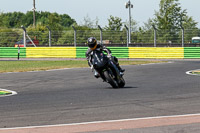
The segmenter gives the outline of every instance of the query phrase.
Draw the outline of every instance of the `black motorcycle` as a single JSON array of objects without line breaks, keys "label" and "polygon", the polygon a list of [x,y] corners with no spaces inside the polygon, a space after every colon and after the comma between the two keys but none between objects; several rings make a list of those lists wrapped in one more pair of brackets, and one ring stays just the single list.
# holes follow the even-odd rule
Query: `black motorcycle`
[{"label": "black motorcycle", "polygon": [[125,85],[125,81],[123,77],[123,75],[121,75],[119,70],[113,61],[112,58],[108,58],[107,55],[100,51],[94,50],[96,51],[92,51],[89,61],[89,62],[93,67],[100,75],[100,76],[103,80],[103,81],[108,83],[114,88],[123,88]]}]

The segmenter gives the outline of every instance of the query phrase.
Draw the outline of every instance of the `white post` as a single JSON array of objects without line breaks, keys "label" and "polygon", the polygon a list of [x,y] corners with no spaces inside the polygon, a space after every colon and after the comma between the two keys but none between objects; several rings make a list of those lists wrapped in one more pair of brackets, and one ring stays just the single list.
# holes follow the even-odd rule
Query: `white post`
[{"label": "white post", "polygon": [[181,26],[182,32],[182,47],[184,47],[184,27]]},{"label": "white post", "polygon": [[71,27],[74,29],[74,44],[75,48],[77,44],[76,39],[77,41],[77,32],[74,26]]},{"label": "white post", "polygon": [[155,25],[152,25],[154,30],[154,47],[158,46],[157,45],[156,41],[157,43],[157,37],[156,33],[157,29],[156,29]]},{"label": "white post", "polygon": [[49,26],[46,26],[49,31],[49,47],[51,47],[51,30]]},{"label": "white post", "polygon": [[24,26],[22,24],[21,28],[23,29],[23,35],[24,47],[26,47],[26,30]]},{"label": "white post", "polygon": [[103,40],[102,33],[102,29],[99,24],[98,27],[100,30],[100,40],[102,46],[103,44]]},{"label": "white post", "polygon": [[127,26],[125,25],[124,25],[126,29],[127,33],[127,47],[129,47],[129,30]]}]

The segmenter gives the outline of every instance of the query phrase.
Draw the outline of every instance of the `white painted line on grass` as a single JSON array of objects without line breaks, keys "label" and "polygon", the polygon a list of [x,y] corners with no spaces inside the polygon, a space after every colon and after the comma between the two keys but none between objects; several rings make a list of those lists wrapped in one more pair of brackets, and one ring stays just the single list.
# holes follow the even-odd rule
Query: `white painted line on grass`
[{"label": "white painted line on grass", "polygon": [[141,64],[142,65],[152,65],[159,64],[157,65],[161,64],[172,63],[174,63],[170,61],[170,62],[157,63],[153,63]]},{"label": "white painted line on grass", "polygon": [[200,69],[195,69],[197,70],[191,70],[186,72],[186,74],[194,76],[200,76],[200,74],[193,74],[192,72]]},{"label": "white painted line on grass", "polygon": [[79,69],[77,68],[65,68],[61,69],[56,69],[44,70],[34,71],[20,72],[6,72],[3,74],[9,74],[22,73],[32,73],[43,72],[47,71],[48,72],[58,71],[62,70],[75,69]]},{"label": "white painted line on grass", "polygon": [[0,87],[0,91],[4,91],[11,92],[11,94],[5,95],[0,95],[0,97],[12,96],[17,94],[17,92],[5,89],[1,89]]},{"label": "white painted line on grass", "polygon": [[[44,71],[50,72],[64,70],[74,69],[78,69],[85,68],[83,69],[88,68],[90,67],[82,67],[80,68],[69,68],[55,69],[46,70],[32,71],[26,71],[29,73],[33,73],[42,72],[46,72]],[[142,64],[139,65],[154,65],[159,64],[157,65],[161,64],[170,63],[174,63],[172,62],[166,62],[162,63],[154,63]],[[19,73],[23,73],[23,72],[6,72],[3,74],[12,74]],[[123,66],[132,66],[130,65],[120,65]],[[27,72],[24,72],[24,74],[25,73]]]}]

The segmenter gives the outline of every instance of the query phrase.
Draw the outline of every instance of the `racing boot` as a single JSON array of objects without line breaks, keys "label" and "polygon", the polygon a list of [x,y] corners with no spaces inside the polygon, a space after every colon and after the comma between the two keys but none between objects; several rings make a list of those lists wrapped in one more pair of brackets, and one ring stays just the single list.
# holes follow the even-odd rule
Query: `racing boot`
[{"label": "racing boot", "polygon": [[119,64],[118,62],[117,65],[116,65],[120,72],[120,75],[124,75],[125,69],[122,69]]}]

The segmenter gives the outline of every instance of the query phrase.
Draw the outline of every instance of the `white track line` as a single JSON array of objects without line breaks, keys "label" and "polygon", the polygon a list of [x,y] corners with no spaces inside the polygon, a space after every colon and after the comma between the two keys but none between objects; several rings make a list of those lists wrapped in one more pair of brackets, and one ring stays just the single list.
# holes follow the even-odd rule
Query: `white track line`
[{"label": "white track line", "polygon": [[125,119],[113,120],[101,121],[85,122],[79,123],[63,124],[51,125],[35,126],[22,127],[6,128],[0,128],[0,131],[7,130],[23,129],[27,129],[40,128],[57,127],[66,126],[72,126],[83,125],[92,124],[107,123],[119,122],[132,121],[147,120],[155,119],[168,118],[174,118],[185,117],[196,116],[200,116],[200,113],[196,114],[190,114],[178,115],[164,116],[148,117],[141,118]]}]

